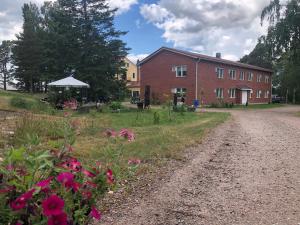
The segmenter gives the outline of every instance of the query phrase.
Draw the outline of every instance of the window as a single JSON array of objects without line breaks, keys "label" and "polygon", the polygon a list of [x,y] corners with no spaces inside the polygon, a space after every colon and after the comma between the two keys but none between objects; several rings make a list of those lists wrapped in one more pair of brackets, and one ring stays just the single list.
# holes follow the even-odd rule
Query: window
[{"label": "window", "polygon": [[232,98],[236,98],[236,89],[235,88],[231,88],[230,90],[229,88],[229,97]]},{"label": "window", "polygon": [[248,72],[248,81],[253,81],[253,73],[252,72]]},{"label": "window", "polygon": [[187,92],[187,89],[185,88],[176,88],[176,94],[181,97],[185,97]]},{"label": "window", "polygon": [[173,66],[172,71],[175,71],[176,73],[176,77],[186,77],[187,75],[187,66],[181,65],[183,66]]},{"label": "window", "polygon": [[230,69],[229,71],[229,75],[231,80],[236,80],[236,70]]},{"label": "window", "polygon": [[270,77],[266,75],[265,78],[265,83],[269,83],[270,81]]},{"label": "window", "polygon": [[249,98],[251,99],[253,95],[253,89],[252,91],[251,89]]},{"label": "window", "polygon": [[268,98],[269,98],[270,92],[271,91],[265,91],[265,96],[263,97]]},{"label": "window", "polygon": [[222,79],[224,78],[224,69],[222,68],[216,68],[216,72],[217,78]]},{"label": "window", "polygon": [[242,71],[240,73],[240,78],[239,79],[241,80],[245,80],[245,73],[246,72]]},{"label": "window", "polygon": [[222,88],[217,88],[216,91],[216,97],[219,98],[223,98],[224,96],[224,89]]},{"label": "window", "polygon": [[256,98],[261,98],[262,91],[261,90],[257,90],[256,94]]},{"label": "window", "polygon": [[135,73],[132,74],[132,75],[133,80],[134,79],[136,78]]},{"label": "window", "polygon": [[261,82],[262,80],[262,76],[263,75],[259,74],[257,76],[257,82]]},{"label": "window", "polygon": [[126,63],[126,67],[128,68],[129,67],[129,63]]}]

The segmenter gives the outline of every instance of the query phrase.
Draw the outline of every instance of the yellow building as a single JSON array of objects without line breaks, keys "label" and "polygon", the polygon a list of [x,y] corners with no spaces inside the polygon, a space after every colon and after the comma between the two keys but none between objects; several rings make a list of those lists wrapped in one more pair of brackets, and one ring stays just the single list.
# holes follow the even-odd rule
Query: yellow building
[{"label": "yellow building", "polygon": [[138,76],[137,70],[137,66],[127,58],[124,59],[126,69],[127,69],[126,77],[127,83],[127,87],[130,92],[132,97],[139,97],[140,95],[140,80]]}]

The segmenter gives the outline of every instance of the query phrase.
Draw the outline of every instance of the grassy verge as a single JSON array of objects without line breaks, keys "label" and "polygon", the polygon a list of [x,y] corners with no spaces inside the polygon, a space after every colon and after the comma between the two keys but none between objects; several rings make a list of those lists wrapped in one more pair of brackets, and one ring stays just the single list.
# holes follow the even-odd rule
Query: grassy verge
[{"label": "grassy verge", "polygon": [[281,104],[253,104],[246,106],[242,105],[238,105],[234,106],[234,109],[270,109],[275,108],[282,107],[285,105]]},{"label": "grassy verge", "polygon": [[[171,116],[167,110],[160,109],[141,112],[134,110],[118,113],[102,113],[92,112],[87,115],[80,115],[76,114],[68,119],[62,117],[44,116],[43,115],[31,117],[27,116],[20,120],[12,144],[16,146],[20,146],[28,144],[33,145],[39,149],[52,149],[59,148],[63,143],[66,120],[76,128],[72,130],[74,137],[74,155],[83,161],[92,165],[97,160],[101,161],[104,165],[110,165],[120,179],[130,179],[131,174],[145,170],[149,167],[158,165],[170,159],[175,159],[179,160],[183,158],[182,150],[189,146],[200,143],[206,132],[225,121],[230,115],[226,113],[172,113]],[[126,127],[135,133],[136,139],[134,142],[128,142],[120,138],[114,139],[105,137],[104,132],[107,129],[112,129],[119,130]],[[142,164],[133,170],[128,165],[129,159],[138,159],[142,161]],[[70,126],[66,133],[70,133]],[[153,118],[156,113],[156,120]]]}]

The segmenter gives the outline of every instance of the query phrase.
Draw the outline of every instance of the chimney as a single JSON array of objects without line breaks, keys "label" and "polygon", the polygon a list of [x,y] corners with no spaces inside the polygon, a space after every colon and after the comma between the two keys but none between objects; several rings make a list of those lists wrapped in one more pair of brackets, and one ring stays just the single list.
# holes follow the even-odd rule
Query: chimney
[{"label": "chimney", "polygon": [[216,58],[221,59],[221,53],[216,53]]}]

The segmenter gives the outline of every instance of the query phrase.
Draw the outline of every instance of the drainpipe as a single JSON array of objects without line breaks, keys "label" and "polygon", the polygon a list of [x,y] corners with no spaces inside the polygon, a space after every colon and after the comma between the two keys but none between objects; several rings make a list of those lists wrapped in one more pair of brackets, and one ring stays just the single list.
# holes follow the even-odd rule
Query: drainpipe
[{"label": "drainpipe", "polygon": [[200,62],[200,58],[197,58],[196,65],[196,72],[195,77],[196,75],[195,80],[196,87],[195,90],[195,100],[198,100],[198,63]]}]

